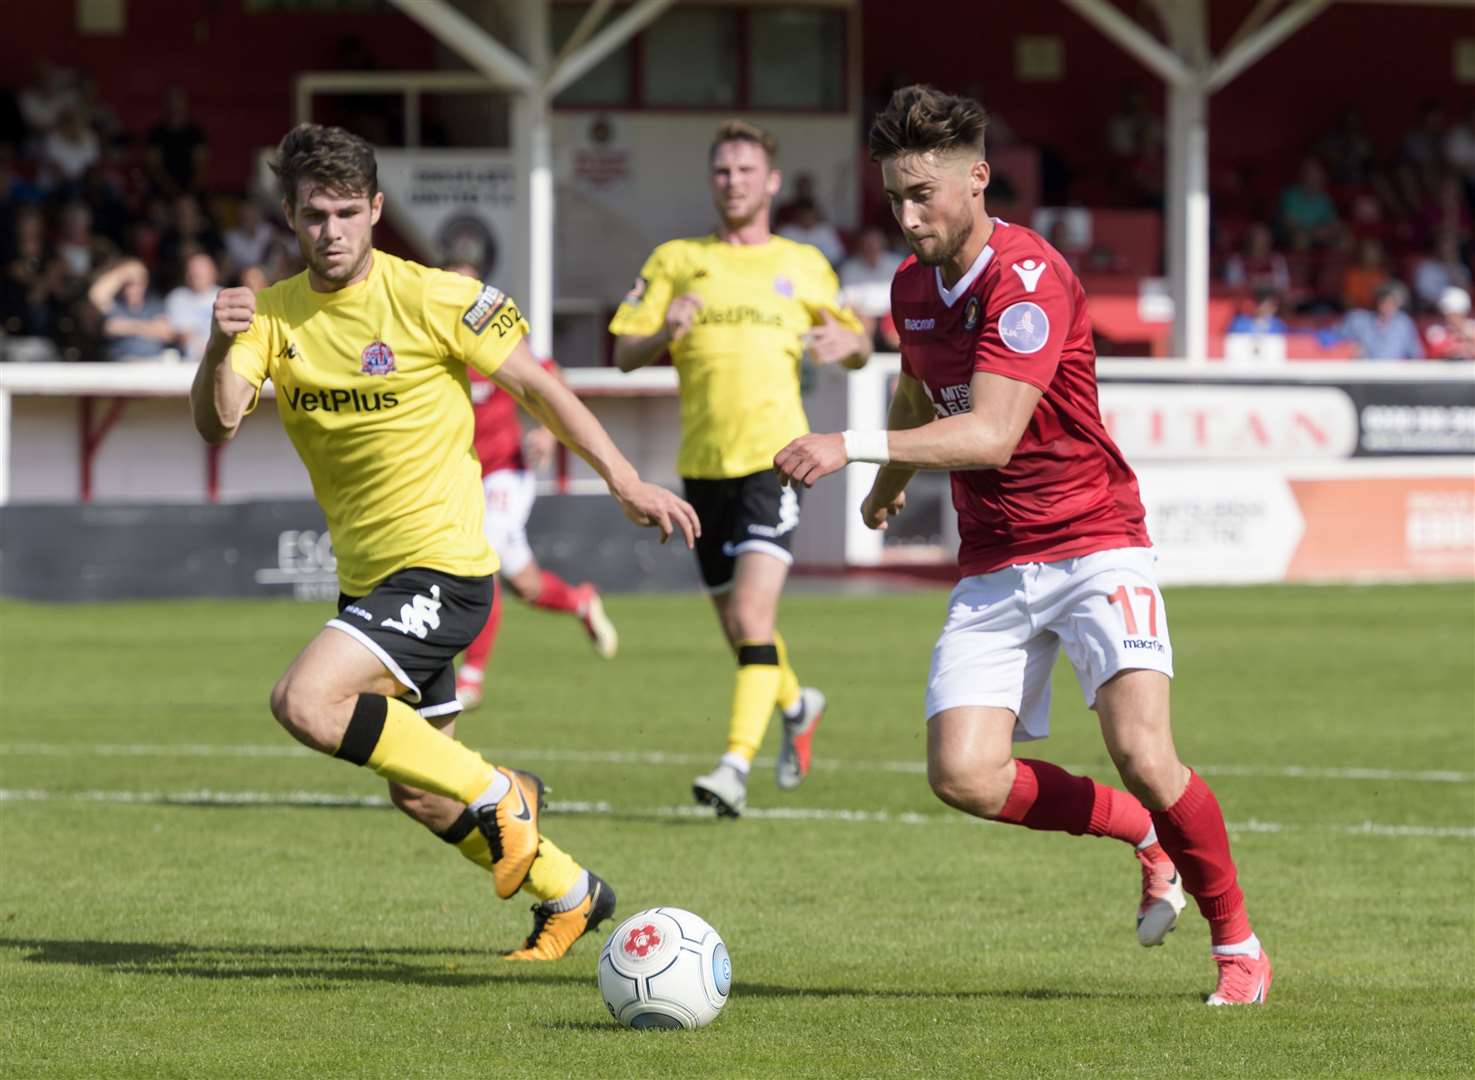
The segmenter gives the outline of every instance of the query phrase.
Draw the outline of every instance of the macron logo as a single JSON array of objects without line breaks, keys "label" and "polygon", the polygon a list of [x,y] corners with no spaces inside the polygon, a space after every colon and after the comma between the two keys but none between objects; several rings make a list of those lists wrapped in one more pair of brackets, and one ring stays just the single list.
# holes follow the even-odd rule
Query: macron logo
[{"label": "macron logo", "polygon": [[1036,291],[1040,279],[1045,269],[1045,262],[1026,258],[1022,263],[1014,263],[1011,268],[1019,277],[1025,289],[1029,293]]},{"label": "macron logo", "polygon": [[907,318],[904,321],[904,329],[908,331],[928,331],[934,329],[936,320],[932,318],[917,319]]}]

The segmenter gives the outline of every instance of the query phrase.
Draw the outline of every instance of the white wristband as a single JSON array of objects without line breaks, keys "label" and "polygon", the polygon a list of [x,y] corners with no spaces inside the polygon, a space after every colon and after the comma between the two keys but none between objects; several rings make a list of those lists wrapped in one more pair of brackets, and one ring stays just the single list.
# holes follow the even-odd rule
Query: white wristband
[{"label": "white wristband", "polygon": [[886,466],[890,462],[888,432],[884,430],[847,430],[842,433],[847,459],[852,462],[868,462]]}]

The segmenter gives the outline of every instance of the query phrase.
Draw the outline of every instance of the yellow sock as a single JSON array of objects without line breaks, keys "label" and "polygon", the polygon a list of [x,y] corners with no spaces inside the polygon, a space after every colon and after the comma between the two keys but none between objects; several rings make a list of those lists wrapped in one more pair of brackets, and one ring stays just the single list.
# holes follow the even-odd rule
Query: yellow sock
[{"label": "yellow sock", "polygon": [[532,864],[522,889],[540,900],[554,900],[567,894],[578,882],[582,869],[571,857],[546,837],[540,837],[538,853]]},{"label": "yellow sock", "polygon": [[777,652],[780,677],[777,698],[778,707],[786,712],[792,711],[799,701],[801,690],[800,683],[795,672],[789,663],[786,642],[776,629],[773,636]]},{"label": "yellow sock", "polygon": [[468,811],[467,820],[473,827],[460,839],[455,841],[454,845],[463,857],[490,873],[493,868],[493,860],[489,844],[484,834],[474,824],[475,819],[471,817]]},{"label": "yellow sock", "polygon": [[478,754],[433,727],[404,702],[374,694],[360,694],[336,756],[367,767],[391,781],[431,792],[469,804],[489,788],[497,771]]},{"label": "yellow sock", "polygon": [[740,643],[738,649],[738,669],[734,690],[727,751],[741,756],[751,762],[761,744],[776,701],[781,678],[777,649],[773,643]]}]

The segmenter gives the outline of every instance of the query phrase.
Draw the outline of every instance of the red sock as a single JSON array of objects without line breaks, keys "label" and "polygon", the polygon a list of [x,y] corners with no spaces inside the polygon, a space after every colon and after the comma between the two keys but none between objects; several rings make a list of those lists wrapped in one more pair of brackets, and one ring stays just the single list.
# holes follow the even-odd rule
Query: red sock
[{"label": "red sock", "polygon": [[571,585],[549,570],[542,570],[538,595],[531,601],[533,606],[547,610],[579,614],[583,599],[582,590]]},{"label": "red sock", "polygon": [[1147,836],[1152,821],[1143,805],[1129,793],[1100,784],[1088,777],[1075,776],[1048,762],[1020,759],[1016,763],[1016,776],[1008,798],[998,816],[999,820],[1037,830],[1062,831],[1075,835],[1107,836],[1135,845]]},{"label": "red sock", "polygon": [[1252,933],[1231,855],[1222,811],[1212,791],[1191,769],[1189,783],[1179,800],[1166,810],[1153,812],[1151,816],[1161,845],[1173,860],[1182,878],[1184,889],[1195,898],[1201,913],[1210,924],[1212,944],[1217,945],[1235,944],[1246,939]]},{"label": "red sock", "polygon": [[491,608],[486,623],[466,650],[465,665],[480,670],[484,670],[499,630],[502,613],[502,590],[499,579],[493,578],[494,592]]}]

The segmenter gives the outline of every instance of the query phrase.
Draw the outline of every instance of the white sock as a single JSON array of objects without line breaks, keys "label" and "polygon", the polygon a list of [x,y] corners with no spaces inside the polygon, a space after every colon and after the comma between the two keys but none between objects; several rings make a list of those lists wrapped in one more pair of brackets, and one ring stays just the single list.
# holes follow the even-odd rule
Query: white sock
[{"label": "white sock", "polygon": [[723,754],[719,760],[719,765],[728,765],[737,771],[745,780],[750,770],[751,763],[740,755],[732,752],[728,752]]},{"label": "white sock", "polygon": [[588,894],[589,890],[589,876],[587,870],[581,870],[578,879],[568,892],[559,897],[543,902],[543,906],[546,910],[554,912],[563,912],[570,911],[579,906]]},{"label": "white sock", "polygon": [[457,674],[460,679],[464,681],[480,683],[484,680],[484,673],[482,668],[467,663],[462,665]]},{"label": "white sock", "polygon": [[1136,844],[1135,849],[1141,851],[1157,843],[1158,840],[1154,825],[1150,824],[1148,832],[1141,841]]},{"label": "white sock", "polygon": [[494,778],[488,788],[468,806],[474,813],[481,809],[495,806],[511,789],[511,779],[503,770],[497,769],[494,774]]},{"label": "white sock", "polygon": [[799,720],[803,717],[805,710],[805,702],[802,689],[800,694],[792,707],[792,712],[789,708],[780,710],[784,719],[789,722],[795,722]]},{"label": "white sock", "polygon": [[1213,946],[1211,950],[1213,955],[1225,956],[1244,955],[1257,960],[1260,955],[1260,944],[1257,937],[1252,933],[1249,937],[1240,942],[1226,945]]}]

